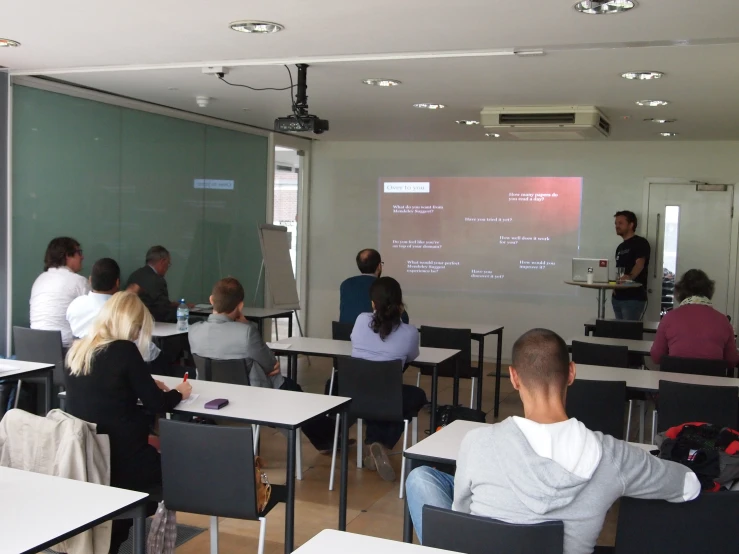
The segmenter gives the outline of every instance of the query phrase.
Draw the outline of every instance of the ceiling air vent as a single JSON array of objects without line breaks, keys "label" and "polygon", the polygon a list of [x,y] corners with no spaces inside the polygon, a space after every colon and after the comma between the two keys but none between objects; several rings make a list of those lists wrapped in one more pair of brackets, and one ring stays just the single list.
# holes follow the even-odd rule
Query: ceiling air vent
[{"label": "ceiling air vent", "polygon": [[486,130],[500,134],[502,138],[517,140],[582,140],[607,138],[610,134],[610,124],[606,117],[594,106],[528,106],[526,107],[485,107],[481,114],[481,123]]}]

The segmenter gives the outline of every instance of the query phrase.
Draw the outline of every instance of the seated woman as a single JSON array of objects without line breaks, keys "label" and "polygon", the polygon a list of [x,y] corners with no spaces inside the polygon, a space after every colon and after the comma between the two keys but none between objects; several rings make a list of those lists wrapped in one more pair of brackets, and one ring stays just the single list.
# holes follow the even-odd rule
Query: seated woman
[{"label": "seated woman", "polygon": [[[380,277],[372,283],[370,290],[373,312],[360,314],[357,318],[351,335],[352,357],[375,361],[385,361],[400,360],[404,366],[415,359],[419,353],[419,331],[414,327],[401,321],[404,310],[401,287],[397,281],[389,277]],[[392,449],[403,434],[404,426],[402,422],[379,422],[367,421],[367,426],[365,443],[367,451],[364,465],[370,469],[376,469],[384,480],[391,481],[395,480],[395,473],[388,459],[387,451]],[[416,413],[427,401],[425,392],[417,387],[403,384],[403,408],[406,413]]]},{"label": "seated woman", "polygon": [[[86,337],[75,342],[68,353],[66,361],[69,373],[66,380],[68,413],[85,421],[97,424],[97,433],[109,435],[111,454],[111,486],[141,491],[162,485],[160,454],[148,442],[150,418],[144,411],[155,414],[162,414],[171,410],[182,400],[190,397],[191,385],[185,381],[172,390],[152,378],[149,367],[141,355],[148,352],[153,326],[152,316],[137,295],[131,292],[117,292],[105,303]],[[113,522],[110,552],[116,552],[127,536],[132,520],[118,520]],[[143,408],[137,404],[140,399]]]},{"label": "seated woman", "polygon": [[692,269],[685,273],[675,286],[675,295],[680,306],[667,313],[660,322],[650,354],[653,361],[659,364],[662,357],[667,355],[677,357],[722,360],[726,361],[729,368],[735,366],[739,360],[733,327],[726,316],[713,308],[711,301],[716,285],[702,270]]}]

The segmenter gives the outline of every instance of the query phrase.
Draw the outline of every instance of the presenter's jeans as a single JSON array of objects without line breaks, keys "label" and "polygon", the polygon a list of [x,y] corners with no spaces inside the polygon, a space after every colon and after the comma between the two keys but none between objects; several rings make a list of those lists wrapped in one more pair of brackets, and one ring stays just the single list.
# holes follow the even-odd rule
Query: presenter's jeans
[{"label": "presenter's jeans", "polygon": [[422,466],[411,471],[406,482],[406,496],[410,514],[418,538],[422,545],[422,513],[424,504],[451,510],[454,494],[454,476],[448,474],[427,466]]},{"label": "presenter's jeans", "polygon": [[638,321],[642,320],[646,306],[646,301],[640,300],[622,300],[614,297],[612,300],[612,305],[616,320],[625,320]]}]

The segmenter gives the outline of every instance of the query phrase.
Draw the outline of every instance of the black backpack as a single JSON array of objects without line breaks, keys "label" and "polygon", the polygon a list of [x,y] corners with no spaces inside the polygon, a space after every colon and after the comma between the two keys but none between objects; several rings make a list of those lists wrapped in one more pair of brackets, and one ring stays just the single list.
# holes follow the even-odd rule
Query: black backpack
[{"label": "black backpack", "polygon": [[484,423],[486,415],[484,411],[458,406],[444,405],[438,407],[436,415],[437,427],[437,431],[456,420],[463,420]]}]

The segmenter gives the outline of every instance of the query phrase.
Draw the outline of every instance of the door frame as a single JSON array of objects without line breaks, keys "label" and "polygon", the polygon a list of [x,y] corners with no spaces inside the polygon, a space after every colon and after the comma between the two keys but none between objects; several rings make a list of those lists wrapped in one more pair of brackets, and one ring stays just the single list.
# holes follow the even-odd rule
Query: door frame
[{"label": "door frame", "polygon": [[[739,193],[737,189],[738,183],[724,183],[734,186],[732,209],[730,247],[729,271],[727,287],[727,311],[732,317],[732,323],[735,327],[739,322],[737,318],[737,309],[736,300],[739,295],[737,279],[739,238],[739,217],[734,217],[739,211]],[[642,212],[644,219],[644,229],[648,228],[650,185],[695,186],[697,180],[678,178],[645,178],[643,186],[643,201]]]}]

